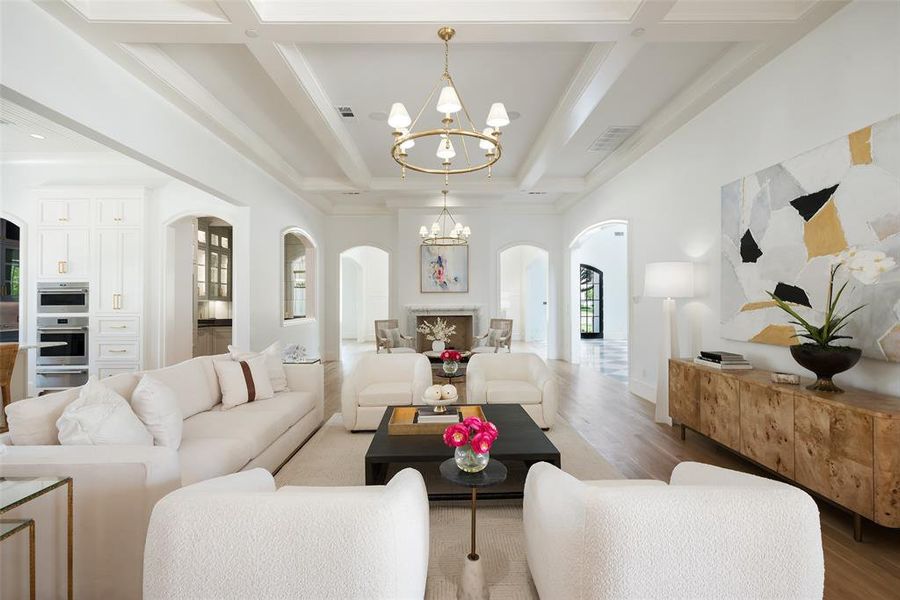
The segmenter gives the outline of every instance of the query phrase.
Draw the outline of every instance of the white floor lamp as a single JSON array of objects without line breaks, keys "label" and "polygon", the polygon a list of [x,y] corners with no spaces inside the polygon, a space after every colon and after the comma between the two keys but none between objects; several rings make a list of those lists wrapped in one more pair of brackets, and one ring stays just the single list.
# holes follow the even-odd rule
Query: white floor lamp
[{"label": "white floor lamp", "polygon": [[675,299],[693,297],[694,291],[693,263],[688,262],[658,262],[645,264],[644,297],[663,298],[664,326],[664,333],[659,355],[656,395],[655,422],[672,425],[669,415],[668,392],[668,359],[678,355],[678,342],[675,312]]}]

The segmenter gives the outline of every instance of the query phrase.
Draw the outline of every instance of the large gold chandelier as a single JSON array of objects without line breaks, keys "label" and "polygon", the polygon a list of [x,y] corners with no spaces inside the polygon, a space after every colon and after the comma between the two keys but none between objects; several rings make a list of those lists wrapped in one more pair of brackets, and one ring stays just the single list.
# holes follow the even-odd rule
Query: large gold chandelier
[{"label": "large gold chandelier", "polygon": [[[480,130],[475,126],[449,72],[449,42],[456,32],[452,27],[442,27],[438,32],[438,36],[444,43],[444,71],[413,121],[402,102],[397,102],[392,105],[388,121],[393,130],[394,141],[391,147],[391,156],[401,167],[401,177],[405,177],[407,169],[423,173],[445,175],[445,185],[450,175],[468,173],[486,169],[490,178],[492,165],[499,160],[502,152],[500,141],[500,127],[508,125],[510,121],[503,103],[497,102],[491,105],[484,129]],[[419,142],[430,138],[437,140],[436,155],[440,162],[440,167],[430,167],[420,162],[413,162],[408,152]],[[442,127],[417,131],[415,129],[423,112],[440,87],[436,108],[442,116]],[[477,140],[479,153],[483,152],[483,157],[471,157],[465,139]],[[454,166],[453,159],[457,156],[454,140],[462,147],[466,165]],[[458,115],[458,122],[454,127],[454,115]],[[468,128],[462,121],[462,115],[468,123]]]},{"label": "large gold chandelier", "polygon": [[447,195],[449,190],[443,188],[443,207],[438,216],[432,224],[430,229],[425,226],[421,227],[419,233],[423,245],[467,245],[467,241],[471,234],[470,228],[457,221],[452,215],[447,207]]}]

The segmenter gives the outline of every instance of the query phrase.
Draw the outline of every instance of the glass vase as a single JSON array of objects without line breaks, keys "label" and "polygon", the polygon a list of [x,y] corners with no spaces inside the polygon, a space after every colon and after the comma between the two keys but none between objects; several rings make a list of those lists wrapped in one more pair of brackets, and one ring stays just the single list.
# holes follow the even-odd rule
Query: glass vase
[{"label": "glass vase", "polygon": [[480,454],[475,452],[470,445],[455,448],[454,458],[458,468],[465,472],[474,473],[479,472],[486,468],[489,461],[489,453]]},{"label": "glass vase", "polygon": [[456,374],[459,368],[459,363],[456,361],[443,361],[443,370],[445,374],[451,375]]}]

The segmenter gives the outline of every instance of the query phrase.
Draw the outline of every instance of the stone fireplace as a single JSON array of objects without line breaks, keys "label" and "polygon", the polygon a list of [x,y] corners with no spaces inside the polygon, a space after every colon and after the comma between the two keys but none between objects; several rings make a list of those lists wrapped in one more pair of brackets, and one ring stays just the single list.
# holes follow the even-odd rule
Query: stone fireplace
[{"label": "stone fireplace", "polygon": [[[415,332],[424,321],[431,323],[438,317],[457,327],[447,347],[462,351],[471,350],[476,332],[480,332],[480,305],[407,305],[405,309],[407,314],[407,323],[408,331]],[[425,339],[426,335],[416,332],[416,351],[421,352],[431,350],[431,342]]]}]

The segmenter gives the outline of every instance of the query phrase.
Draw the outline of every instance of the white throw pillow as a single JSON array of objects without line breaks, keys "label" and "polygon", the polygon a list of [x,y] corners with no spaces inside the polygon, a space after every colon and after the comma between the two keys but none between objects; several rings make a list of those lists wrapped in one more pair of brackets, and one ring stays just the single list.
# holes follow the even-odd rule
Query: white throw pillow
[{"label": "white throw pillow", "polygon": [[153,437],[155,445],[169,447],[177,450],[180,446],[182,437],[183,421],[182,414],[174,391],[167,385],[149,375],[144,375],[134,389],[131,399],[131,407]]},{"label": "white throw pillow", "polygon": [[73,388],[57,392],[12,402],[6,407],[6,420],[8,424],[10,438],[12,445],[19,446],[44,445],[59,445],[58,434],[56,423],[68,405],[77,399],[79,394],[80,388]]},{"label": "white throw pillow", "polygon": [[66,407],[57,422],[59,442],[64,445],[153,445],[153,437],[136,415],[124,398],[108,388],[92,376],[87,384],[82,387],[78,398]]},{"label": "white throw pillow", "polygon": [[232,345],[228,346],[229,353],[232,359],[236,361],[245,360],[261,355],[266,358],[266,367],[273,391],[278,392],[284,391],[288,389],[286,374],[282,362],[282,348],[280,342],[276,341],[259,353],[255,353],[243,351]]},{"label": "white throw pillow", "polygon": [[274,393],[268,374],[266,365],[267,361],[266,357],[261,354],[247,360],[235,361],[222,360],[214,361],[214,364],[222,392],[222,402],[223,408],[228,409],[245,403],[273,397]]}]

